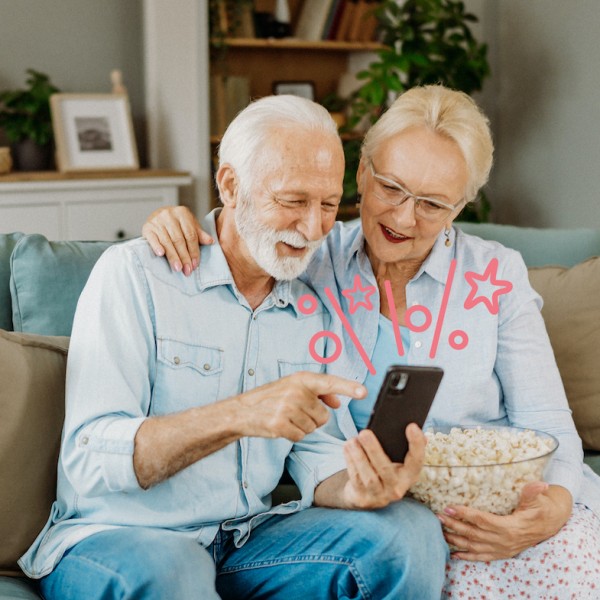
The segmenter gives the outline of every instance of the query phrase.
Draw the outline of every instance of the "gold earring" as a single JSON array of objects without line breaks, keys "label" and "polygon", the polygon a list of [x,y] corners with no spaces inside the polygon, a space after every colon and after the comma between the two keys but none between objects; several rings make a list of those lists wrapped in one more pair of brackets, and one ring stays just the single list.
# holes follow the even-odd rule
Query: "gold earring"
[{"label": "gold earring", "polygon": [[448,228],[446,228],[444,233],[446,238],[445,243],[445,245],[446,247],[450,247],[452,243],[450,239],[450,231],[452,231]]}]

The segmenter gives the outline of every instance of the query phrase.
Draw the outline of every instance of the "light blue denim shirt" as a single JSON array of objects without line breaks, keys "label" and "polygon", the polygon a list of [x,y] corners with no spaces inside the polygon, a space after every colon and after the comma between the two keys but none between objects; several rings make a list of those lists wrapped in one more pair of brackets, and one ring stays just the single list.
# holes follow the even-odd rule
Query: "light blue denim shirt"
[{"label": "light blue denim shirt", "polygon": [[[424,305],[432,314],[432,324],[422,332],[409,332],[410,341],[404,357],[408,365],[435,365],[444,368],[444,376],[425,426],[470,425],[508,425],[543,430],[556,436],[561,444],[553,457],[546,476],[547,482],[567,487],[575,500],[584,503],[600,517],[600,479],[582,460],[583,455],[581,441],[576,431],[541,313],[542,300],[530,285],[526,267],[519,253],[495,242],[483,240],[453,228],[450,235],[451,247],[445,247],[445,236],[441,233],[429,256],[406,288],[407,306]],[[331,303],[324,290],[329,287],[355,331],[368,357],[372,359],[377,338],[380,300],[376,280],[364,248],[364,237],[359,223],[337,224],[303,276],[331,311]],[[482,301],[467,310],[464,304],[472,289],[464,275],[468,272],[483,274],[493,258],[498,261],[497,279],[512,282],[513,290],[499,297],[499,311],[494,315]],[[343,351],[338,359],[328,365],[328,372],[346,376],[362,383],[367,378],[368,370],[341,321],[332,310],[331,330],[343,341]],[[372,311],[362,306],[351,313],[349,299],[340,292],[353,288],[356,274],[360,275],[362,286],[375,286]],[[450,266],[454,258],[457,264],[435,358],[429,356]],[[357,434],[348,405],[350,400],[346,399],[336,412],[341,431],[348,439]],[[468,344],[463,350],[455,350],[448,343],[448,336],[458,329],[468,334]],[[482,287],[481,292],[489,295],[495,288]]]},{"label": "light blue denim shirt", "polygon": [[[277,283],[267,298],[253,311],[236,287],[219,243],[203,248],[200,268],[189,278],[171,271],[166,260],[156,260],[145,240],[137,240],[112,247],[98,261],[82,294],[76,312],[67,367],[66,415],[58,473],[58,492],[48,523],[20,562],[21,567],[30,576],[38,579],[51,571],[67,549],[93,533],[119,526],[142,526],[166,528],[182,532],[206,546],[212,542],[221,524],[224,529],[233,531],[237,546],[244,543],[252,528],[274,513],[290,513],[312,504],[315,485],[345,467],[340,436],[333,417],[327,425],[295,444],[285,439],[244,438],[204,458],[147,491],[140,488],[133,469],[134,436],[142,422],[150,416],[163,415],[214,402],[257,387],[299,370],[322,371],[322,366],[311,358],[308,350],[310,337],[328,326],[329,316],[321,305],[309,316],[297,311],[297,298],[310,291],[299,281]],[[271,508],[271,491],[276,487],[286,463],[302,494],[302,500]],[[213,212],[203,226],[217,240]]]}]

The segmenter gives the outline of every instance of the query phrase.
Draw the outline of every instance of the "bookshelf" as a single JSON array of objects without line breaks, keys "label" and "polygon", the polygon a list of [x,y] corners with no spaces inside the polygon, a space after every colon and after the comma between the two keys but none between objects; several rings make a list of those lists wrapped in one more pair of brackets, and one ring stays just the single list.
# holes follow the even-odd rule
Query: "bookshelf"
[{"label": "bookshelf", "polygon": [[337,51],[341,52],[356,51],[372,51],[381,49],[382,45],[377,42],[357,42],[326,40],[316,41],[308,41],[292,38],[277,39],[273,38],[262,39],[256,38],[226,38],[225,43],[230,47],[255,48],[287,49],[294,50]]},{"label": "bookshelf", "polygon": [[[314,90],[314,99],[318,101],[338,91],[338,86],[341,75],[352,70],[353,56],[362,53],[372,53],[384,47],[379,42],[359,39],[336,39],[262,38],[237,35],[211,40],[210,78],[211,128],[210,140],[213,154],[226,126],[237,112],[242,109],[250,98],[255,99],[274,93],[274,84],[280,82],[310,82]],[[308,2],[312,2],[312,6],[319,8],[316,0],[289,0],[292,30],[297,32],[297,25]],[[331,12],[337,6],[361,3],[373,8],[375,0],[324,0],[323,4],[328,4]],[[254,0],[254,10],[271,10],[274,4],[268,0]],[[356,216],[355,208],[349,208],[349,217]],[[217,205],[213,192],[212,206]],[[360,33],[360,27],[355,27],[356,32]],[[362,18],[356,22],[362,26]]]},{"label": "bookshelf", "polygon": [[245,77],[249,79],[249,90],[251,98],[257,98],[273,93],[273,83],[277,81],[311,81],[315,89],[315,99],[319,100],[328,94],[336,91],[340,75],[348,70],[348,54],[360,52],[372,52],[382,48],[380,44],[372,42],[307,41],[292,39],[226,38],[222,57],[211,61],[211,75],[218,74]]}]

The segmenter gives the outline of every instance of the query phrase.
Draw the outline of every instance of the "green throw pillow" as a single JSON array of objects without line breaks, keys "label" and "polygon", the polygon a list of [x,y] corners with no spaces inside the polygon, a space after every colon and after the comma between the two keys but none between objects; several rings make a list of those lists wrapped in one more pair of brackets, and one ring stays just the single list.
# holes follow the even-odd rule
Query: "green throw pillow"
[{"label": "green throw pillow", "polygon": [[24,235],[15,246],[11,256],[11,268],[10,289],[12,301],[12,317],[13,329],[17,331],[47,335],[69,336],[78,299],[96,261],[113,242],[50,242],[41,234]]}]

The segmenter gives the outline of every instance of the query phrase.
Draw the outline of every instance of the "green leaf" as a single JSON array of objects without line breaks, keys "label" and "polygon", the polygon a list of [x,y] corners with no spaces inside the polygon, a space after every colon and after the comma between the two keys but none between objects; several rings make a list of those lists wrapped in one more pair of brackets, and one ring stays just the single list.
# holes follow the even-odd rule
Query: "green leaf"
[{"label": "green leaf", "polygon": [[[490,72],[487,56],[487,45],[476,41],[468,24],[479,21],[475,15],[466,12],[464,3],[460,0],[405,0],[401,3],[391,0],[383,0],[376,12],[384,48],[376,53],[379,58],[358,74],[357,78],[365,83],[353,96],[349,104],[347,131],[351,131],[365,116],[375,121],[385,107],[389,94],[400,92],[415,85],[440,83],[469,94],[482,88],[483,82]],[[356,190],[355,173],[357,164],[347,159],[346,176],[344,182],[344,198],[355,198]],[[485,219],[486,215],[479,209],[474,218]],[[354,148],[356,158],[360,151]]]}]

